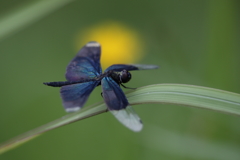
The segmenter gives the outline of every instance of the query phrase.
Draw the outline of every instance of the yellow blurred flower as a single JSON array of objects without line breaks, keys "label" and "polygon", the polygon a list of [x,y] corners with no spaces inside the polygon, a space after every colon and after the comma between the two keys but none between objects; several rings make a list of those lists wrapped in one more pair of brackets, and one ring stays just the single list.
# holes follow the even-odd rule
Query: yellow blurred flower
[{"label": "yellow blurred flower", "polygon": [[79,49],[85,44],[90,41],[96,41],[100,43],[102,48],[101,60],[101,64],[103,68],[104,69],[113,64],[130,64],[135,63],[141,59],[143,50],[142,52],[143,47],[139,36],[136,31],[120,23],[114,22],[107,22],[97,25],[96,25],[85,30],[80,32],[81,33],[77,35],[77,49]]}]

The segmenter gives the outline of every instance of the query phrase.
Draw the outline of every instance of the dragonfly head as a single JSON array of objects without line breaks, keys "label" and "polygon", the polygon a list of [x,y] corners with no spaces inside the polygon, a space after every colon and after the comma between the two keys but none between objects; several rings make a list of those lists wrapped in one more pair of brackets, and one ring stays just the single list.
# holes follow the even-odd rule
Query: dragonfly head
[{"label": "dragonfly head", "polygon": [[122,83],[127,83],[131,78],[131,73],[126,70],[122,70],[119,75],[120,81]]}]

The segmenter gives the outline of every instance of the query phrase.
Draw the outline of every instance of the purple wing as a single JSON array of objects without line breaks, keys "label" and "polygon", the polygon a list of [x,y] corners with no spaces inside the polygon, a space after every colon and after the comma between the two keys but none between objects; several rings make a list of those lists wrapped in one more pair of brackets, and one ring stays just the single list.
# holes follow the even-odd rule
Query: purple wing
[{"label": "purple wing", "polygon": [[99,81],[90,81],[92,82],[80,83],[76,84],[68,85],[61,87],[60,93],[61,93],[62,100],[63,104],[64,107],[67,112],[73,112],[78,110],[81,109],[87,100],[90,94],[93,90],[99,83]]},{"label": "purple wing", "polygon": [[71,61],[67,67],[67,70],[65,76],[68,81],[77,81],[83,79],[93,78],[100,74],[101,74],[100,58],[101,52],[101,47],[99,43],[95,42],[92,41],[92,42],[87,43],[78,53],[75,58]]},{"label": "purple wing", "polygon": [[112,78],[108,77],[104,77],[101,82],[102,86],[104,100],[109,110],[119,121],[120,122],[128,128],[136,132],[140,131],[142,129],[143,125],[139,117],[135,112],[131,106],[129,106],[129,104],[123,92],[119,86]]},{"label": "purple wing", "polygon": [[136,70],[145,70],[152,69],[156,69],[159,67],[156,65],[151,65],[135,64],[128,65],[124,64],[117,64],[113,65],[109,67],[105,70],[105,72],[111,70],[113,70],[119,72],[125,69],[129,71]]}]

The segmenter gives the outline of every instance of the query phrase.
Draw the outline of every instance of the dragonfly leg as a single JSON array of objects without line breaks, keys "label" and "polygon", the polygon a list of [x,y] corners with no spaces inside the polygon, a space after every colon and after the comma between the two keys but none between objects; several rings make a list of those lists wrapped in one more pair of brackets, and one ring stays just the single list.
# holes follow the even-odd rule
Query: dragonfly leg
[{"label": "dragonfly leg", "polygon": [[138,89],[136,88],[132,88],[124,86],[122,83],[120,85],[125,88],[128,89]]}]

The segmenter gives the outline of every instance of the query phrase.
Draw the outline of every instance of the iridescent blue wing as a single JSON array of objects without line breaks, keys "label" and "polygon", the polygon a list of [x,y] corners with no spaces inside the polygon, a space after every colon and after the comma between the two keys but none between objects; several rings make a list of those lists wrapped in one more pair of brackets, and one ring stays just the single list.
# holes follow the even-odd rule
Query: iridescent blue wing
[{"label": "iridescent blue wing", "polygon": [[156,69],[160,66],[155,65],[151,65],[137,64],[125,65],[127,64],[117,64],[113,65],[109,67],[105,70],[105,72],[111,70],[117,71],[118,72],[123,71],[121,70],[125,69],[129,71],[136,70],[145,70],[152,69]]},{"label": "iridescent blue wing", "polygon": [[99,43],[95,42],[89,42],[79,51],[75,58],[71,61],[67,67],[67,70],[65,76],[68,81],[75,81],[83,79],[93,78],[100,74],[101,74],[100,58],[101,52],[101,47]]},{"label": "iridescent blue wing", "polygon": [[131,106],[129,106],[129,104],[123,92],[119,86],[112,78],[108,77],[104,77],[101,82],[103,93],[103,97],[106,104],[110,112],[124,125],[128,128],[136,132],[140,131],[142,129],[143,125],[139,117],[135,112]]},{"label": "iridescent blue wing", "polygon": [[90,94],[93,90],[99,83],[99,81],[90,81],[90,82],[74,84],[70,85],[63,86],[60,91],[62,99],[63,105],[64,107],[67,112],[73,112],[78,110],[81,109],[87,100]]},{"label": "iridescent blue wing", "polygon": [[[101,74],[100,58],[101,52],[101,47],[99,43],[95,42],[89,42],[78,52],[75,58],[71,61],[67,67],[67,70],[65,76],[68,81],[77,81],[82,79],[86,79],[93,78]],[[79,110],[85,103],[93,89],[99,84],[99,81],[90,81],[92,82],[81,83],[63,86],[60,91],[64,108],[67,112],[71,112]]]}]

